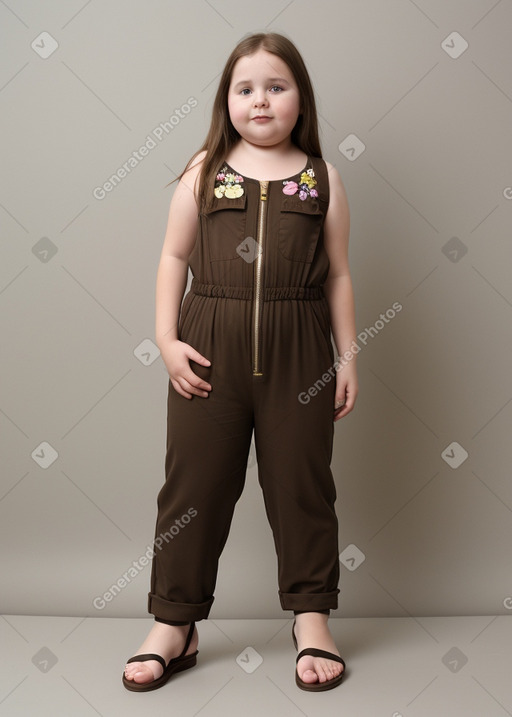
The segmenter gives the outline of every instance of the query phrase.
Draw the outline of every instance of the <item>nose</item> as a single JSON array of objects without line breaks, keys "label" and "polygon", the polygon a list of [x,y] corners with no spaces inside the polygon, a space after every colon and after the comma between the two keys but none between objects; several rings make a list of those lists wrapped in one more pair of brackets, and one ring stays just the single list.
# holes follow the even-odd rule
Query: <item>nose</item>
[{"label": "nose", "polygon": [[268,102],[264,90],[255,90],[254,94],[253,103],[254,107],[259,107],[267,104]]}]

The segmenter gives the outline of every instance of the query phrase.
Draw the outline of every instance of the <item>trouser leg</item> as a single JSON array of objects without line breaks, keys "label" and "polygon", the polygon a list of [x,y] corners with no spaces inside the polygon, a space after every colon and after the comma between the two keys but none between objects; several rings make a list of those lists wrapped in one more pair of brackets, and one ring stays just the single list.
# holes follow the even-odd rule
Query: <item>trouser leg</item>
[{"label": "trouser leg", "polygon": [[260,484],[262,488],[267,516],[272,529],[278,561],[279,598],[283,609],[301,611],[320,611],[338,608],[339,589],[338,522],[335,510],[336,491],[329,465],[332,421],[326,428],[328,434],[324,436],[315,421],[305,420],[309,407],[297,406],[279,423],[272,421],[255,429],[255,440]]},{"label": "trouser leg", "polygon": [[278,573],[279,595],[282,608],[286,610],[317,611],[337,608],[339,588],[338,523],[334,507],[336,491],[325,453],[315,458],[304,451],[304,444],[309,442],[304,434],[299,432],[296,439],[285,449],[281,438],[289,429],[277,430],[259,439],[255,436],[260,482],[263,492],[266,511],[272,529],[278,561]]},{"label": "trouser leg", "polygon": [[148,611],[161,620],[173,623],[195,621],[207,618],[214,599],[213,594],[217,576],[218,561],[228,536],[235,506],[243,490],[248,456],[252,434],[252,413],[232,395],[219,391],[205,399],[197,397],[187,399],[179,395],[169,382],[168,415],[168,439],[165,465],[166,481],[158,496],[158,511],[150,592],[148,598]]},{"label": "trouser leg", "polygon": [[[257,387],[255,405],[255,440],[260,484],[262,488],[267,516],[272,529],[278,561],[279,598],[283,609],[298,611],[322,611],[338,608],[339,576],[338,522],[335,510],[336,490],[330,466],[332,456],[334,429],[333,417],[336,377],[328,379],[309,402],[298,401],[298,392],[308,390],[326,371],[332,362],[328,343],[319,341],[312,325],[307,323],[308,314],[296,331],[297,336],[302,330],[305,336],[301,345],[283,346],[276,341],[269,347],[266,364],[269,369]],[[275,325],[278,319],[276,313],[273,320]]]}]

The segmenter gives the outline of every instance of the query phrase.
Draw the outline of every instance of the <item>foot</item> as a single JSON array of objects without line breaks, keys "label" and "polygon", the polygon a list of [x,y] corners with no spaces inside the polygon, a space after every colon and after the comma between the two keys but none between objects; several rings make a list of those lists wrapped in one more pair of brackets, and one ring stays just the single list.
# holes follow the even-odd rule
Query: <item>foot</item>
[{"label": "foot", "polygon": [[[190,625],[180,626],[174,626],[156,621],[146,639],[135,654],[155,653],[162,656],[166,663],[171,659],[179,656],[184,648]],[[139,683],[147,683],[159,678],[163,672],[163,666],[155,659],[142,662],[133,662],[126,665],[124,674],[127,679]],[[186,656],[197,650],[198,642],[198,634],[196,625]]]},{"label": "foot", "polygon": [[[328,620],[328,615],[312,612],[295,615],[295,634],[299,652],[303,649],[311,647],[328,651],[338,655],[340,654],[335,644],[327,624]],[[323,683],[336,677],[343,671],[343,664],[324,658],[314,657],[306,655],[299,659],[296,667],[299,677],[306,683]]]}]

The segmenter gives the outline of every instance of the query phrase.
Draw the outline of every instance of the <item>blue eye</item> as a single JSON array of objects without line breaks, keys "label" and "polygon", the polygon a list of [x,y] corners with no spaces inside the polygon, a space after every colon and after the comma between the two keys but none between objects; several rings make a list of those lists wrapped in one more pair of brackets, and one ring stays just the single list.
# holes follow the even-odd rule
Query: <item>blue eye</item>
[{"label": "blue eye", "polygon": [[[270,87],[270,91],[274,93],[280,93],[284,89],[280,86],[276,85]],[[249,88],[243,88],[243,89],[239,91],[242,96],[246,96],[251,93],[251,89]]]}]

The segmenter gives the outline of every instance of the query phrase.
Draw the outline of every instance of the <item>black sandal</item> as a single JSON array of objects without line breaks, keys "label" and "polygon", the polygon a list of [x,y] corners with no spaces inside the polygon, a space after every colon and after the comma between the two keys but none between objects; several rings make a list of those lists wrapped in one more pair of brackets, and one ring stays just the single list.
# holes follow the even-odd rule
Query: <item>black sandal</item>
[{"label": "black sandal", "polygon": [[171,658],[166,666],[164,659],[159,655],[150,653],[137,655],[129,659],[126,664],[134,662],[142,662],[150,660],[156,660],[161,664],[164,670],[160,677],[149,682],[143,683],[138,683],[133,680],[128,680],[123,672],[122,682],[125,688],[131,691],[141,692],[154,690],[164,685],[170,678],[173,674],[190,668],[196,665],[198,650],[189,655],[185,655],[190,644],[194,631],[195,623],[192,621],[182,653],[177,658]]},{"label": "black sandal", "polygon": [[[335,687],[341,683],[345,672],[345,662],[341,657],[333,653],[323,650],[315,648],[305,648],[297,655],[296,664],[304,656],[321,657],[338,662],[343,665],[343,671],[337,676],[325,682],[307,683],[301,679],[296,668],[295,673],[295,680],[298,687],[306,691],[323,691],[331,689]],[[292,636],[294,645],[296,650],[298,649],[297,641],[294,633],[295,623],[295,619],[292,626]]]}]

